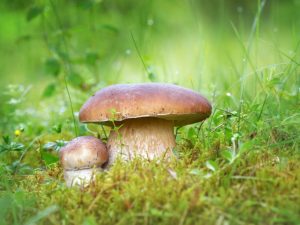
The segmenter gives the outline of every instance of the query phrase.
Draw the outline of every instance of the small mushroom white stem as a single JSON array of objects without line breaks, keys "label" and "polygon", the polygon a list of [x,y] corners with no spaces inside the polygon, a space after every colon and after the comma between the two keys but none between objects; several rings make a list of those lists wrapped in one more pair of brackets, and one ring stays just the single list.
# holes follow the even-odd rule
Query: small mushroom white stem
[{"label": "small mushroom white stem", "polygon": [[125,160],[130,160],[134,157],[140,157],[152,160],[152,159],[157,158],[166,158],[170,157],[172,150],[175,146],[174,126],[173,121],[166,120],[157,118],[138,118],[136,119],[129,119],[124,121],[120,127],[121,128],[112,129],[108,141],[107,146],[109,154],[109,159],[108,161],[109,165],[113,163],[118,156]]},{"label": "small mushroom white stem", "polygon": [[64,170],[64,178],[68,187],[77,186],[81,186],[83,187],[89,185],[94,179],[97,173],[99,173],[104,169],[100,168],[86,168],[88,169],[72,170]]}]

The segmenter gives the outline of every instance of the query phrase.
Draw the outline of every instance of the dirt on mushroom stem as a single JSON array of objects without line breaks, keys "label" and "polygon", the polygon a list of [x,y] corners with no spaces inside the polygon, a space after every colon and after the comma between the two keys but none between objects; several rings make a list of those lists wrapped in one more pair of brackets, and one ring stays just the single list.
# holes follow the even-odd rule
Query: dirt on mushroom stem
[{"label": "dirt on mushroom stem", "polygon": [[109,154],[108,166],[112,164],[116,159],[119,155],[123,160],[130,160],[135,157],[140,157],[146,159],[152,160],[156,158],[160,158],[165,159],[169,158],[172,154],[172,150],[175,146],[174,124],[173,121],[166,120],[158,118],[145,118],[129,119],[124,121],[120,127],[116,129],[112,129],[108,141],[107,146]]}]

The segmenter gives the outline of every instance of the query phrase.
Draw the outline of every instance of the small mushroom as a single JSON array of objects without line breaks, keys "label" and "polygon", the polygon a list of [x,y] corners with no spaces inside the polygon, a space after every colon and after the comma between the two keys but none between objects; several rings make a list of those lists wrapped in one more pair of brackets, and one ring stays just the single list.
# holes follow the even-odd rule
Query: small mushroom
[{"label": "small mushroom", "polygon": [[202,96],[198,93],[188,89],[170,84],[150,83],[144,84],[122,84],[109,86],[99,91],[89,99],[82,107],[79,114],[79,118],[81,122],[92,123],[98,123],[112,127],[108,140],[107,146],[109,154],[109,164],[113,163],[116,157],[120,155],[125,159],[129,160],[133,157],[138,156],[149,159],[153,159],[159,157],[169,157],[175,145],[174,127],[181,126],[201,121],[207,118],[211,113],[211,106],[207,99]]},{"label": "small mushroom", "polygon": [[108,153],[105,144],[102,143],[102,141],[92,136],[82,136],[74,139],[61,149],[60,154],[60,160],[62,165],[64,169],[64,176],[67,186],[70,187],[76,185],[85,185],[90,183],[93,179],[96,173],[102,171],[101,167],[108,159]]}]

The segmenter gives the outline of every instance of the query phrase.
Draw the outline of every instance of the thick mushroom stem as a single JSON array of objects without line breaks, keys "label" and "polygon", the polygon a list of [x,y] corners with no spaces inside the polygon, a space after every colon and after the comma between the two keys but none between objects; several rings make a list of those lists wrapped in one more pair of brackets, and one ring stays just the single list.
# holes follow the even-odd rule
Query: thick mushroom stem
[{"label": "thick mushroom stem", "polygon": [[101,172],[104,169],[100,168],[86,168],[88,169],[70,170],[64,170],[64,178],[68,187],[77,186],[81,186],[83,187],[89,185],[94,179],[97,173]]},{"label": "thick mushroom stem", "polygon": [[119,155],[123,160],[130,160],[134,157],[139,157],[151,160],[155,158],[169,158],[175,145],[174,126],[172,121],[156,118],[137,118],[135,119],[130,119],[123,121],[122,125],[112,130],[109,137],[107,145],[109,156],[108,164],[111,165]]}]

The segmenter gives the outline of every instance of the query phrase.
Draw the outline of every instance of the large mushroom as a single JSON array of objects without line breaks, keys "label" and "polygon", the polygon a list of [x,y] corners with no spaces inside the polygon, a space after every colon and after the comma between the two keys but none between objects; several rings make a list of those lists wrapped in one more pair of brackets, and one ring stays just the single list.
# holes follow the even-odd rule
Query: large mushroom
[{"label": "large mushroom", "polygon": [[96,173],[100,172],[102,170],[101,166],[108,160],[108,153],[105,144],[102,143],[102,141],[92,136],[83,136],[75,138],[71,141],[65,146],[60,150],[60,160],[62,165],[64,169],[64,176],[67,186],[70,187],[76,185],[83,186],[90,183],[93,179]]},{"label": "large mushroom", "polygon": [[207,99],[196,92],[185,88],[170,84],[152,83],[144,84],[122,84],[114,85],[104,88],[93,95],[82,107],[79,114],[79,118],[81,122],[90,123],[98,123],[112,127],[107,144],[109,155],[109,165],[113,162],[118,155],[121,155],[123,159],[129,160],[135,156],[151,159],[158,157],[169,157],[175,145],[174,127],[190,124],[204,120],[211,114],[211,106]]}]

